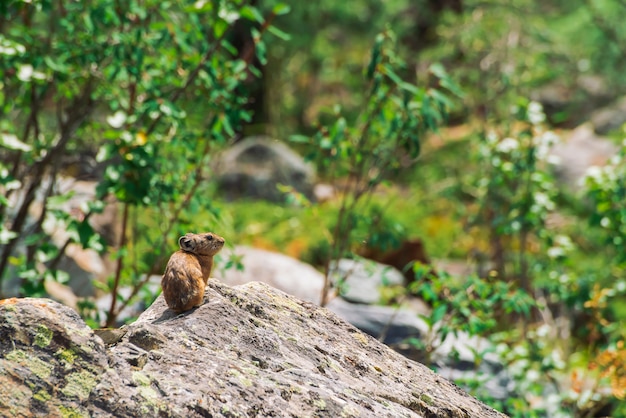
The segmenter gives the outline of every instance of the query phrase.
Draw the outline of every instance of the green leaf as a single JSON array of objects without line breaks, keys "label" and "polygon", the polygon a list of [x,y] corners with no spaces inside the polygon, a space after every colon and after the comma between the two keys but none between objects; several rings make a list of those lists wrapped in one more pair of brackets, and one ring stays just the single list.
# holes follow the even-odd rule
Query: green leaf
[{"label": "green leaf", "polygon": [[404,82],[399,83],[399,87],[404,90],[417,95],[418,94],[420,93],[420,89],[415,85],[407,82],[402,81]]},{"label": "green leaf", "polygon": [[47,55],[43,58],[47,66],[54,71],[60,73],[67,73],[69,69],[69,67],[58,60],[58,57],[54,57],[57,59],[53,59],[51,56]]},{"label": "green leaf", "polygon": [[378,65],[382,59],[382,45],[385,38],[383,34],[378,34],[376,37],[375,42],[373,47],[370,61],[366,73],[367,79],[372,79],[376,71]]},{"label": "green leaf", "polygon": [[400,87],[405,83],[393,70],[391,66],[387,64],[385,64],[384,66],[383,64],[384,73],[393,83]]},{"label": "green leaf", "polygon": [[269,28],[268,26],[268,32],[281,39],[285,41],[290,41],[292,37],[288,34],[282,31],[274,26],[270,26]]},{"label": "green leaf", "polygon": [[433,323],[434,324],[435,324],[441,321],[445,315],[447,311],[447,304],[443,304],[438,306],[438,307],[434,309],[431,315],[431,319]]},{"label": "green leaf", "polygon": [[289,5],[282,3],[278,3],[273,7],[272,12],[273,14],[277,16],[284,15],[290,12],[291,9]]},{"label": "green leaf", "polygon": [[448,76],[444,66],[440,63],[434,63],[429,67],[429,71],[438,78],[444,78]]},{"label": "green leaf", "polygon": [[213,25],[213,33],[216,39],[217,38],[221,38],[226,31],[229,27],[229,24],[224,20],[216,20]]},{"label": "green leaf", "polygon": [[247,5],[245,5],[245,6],[241,8],[239,12],[240,16],[248,20],[255,21],[262,24],[264,23],[265,19],[257,9],[251,6]]}]

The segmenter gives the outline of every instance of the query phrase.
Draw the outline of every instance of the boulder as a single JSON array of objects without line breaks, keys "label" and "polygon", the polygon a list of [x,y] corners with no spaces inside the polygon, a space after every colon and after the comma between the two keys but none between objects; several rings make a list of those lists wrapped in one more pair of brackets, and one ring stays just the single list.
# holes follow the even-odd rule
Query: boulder
[{"label": "boulder", "polygon": [[[408,285],[416,280],[416,276],[413,267],[416,262],[425,265],[430,265],[431,261],[426,252],[425,246],[422,240],[418,238],[412,238],[410,239],[405,239],[396,246],[383,251],[380,248],[365,246],[359,253],[362,257],[376,261],[380,263],[392,266],[401,271],[405,278],[405,284]],[[432,270],[429,274],[436,274]]]},{"label": "boulder", "polygon": [[228,199],[247,198],[262,199],[275,202],[285,202],[285,192],[280,190],[277,186],[282,185],[291,187],[296,191],[305,195],[309,199],[313,201],[314,171],[311,165],[306,163],[303,158],[282,142],[263,136],[247,137],[224,152],[217,160],[214,166],[215,178],[221,196]]},{"label": "boulder", "polygon": [[0,302],[0,415],[27,416],[82,416],[105,417],[167,416],[171,417],[246,416],[300,417],[305,416],[418,417],[505,417],[419,363],[409,360],[343,321],[330,311],[302,301],[258,282],[231,288],[216,281],[210,281],[203,306],[178,316],[169,310],[161,296],[135,323],[115,332],[104,333],[108,346],[70,309],[47,299],[8,299]]},{"label": "boulder", "polygon": [[381,300],[380,288],[384,286],[404,285],[404,277],[401,272],[393,267],[375,262],[370,260],[360,259],[340,259],[338,262],[331,265],[331,278],[334,284],[339,286],[341,298],[354,303],[373,304],[379,303]]},{"label": "boulder", "polygon": [[[231,250],[227,249],[223,250],[216,264],[214,275],[223,282],[231,286],[243,284],[254,281],[262,282],[305,301],[320,304],[324,281],[324,275],[310,265],[283,254],[256,248],[244,246],[237,246]],[[232,268],[224,269],[226,261],[235,258],[241,265],[242,269]]]},{"label": "boulder", "polygon": [[617,153],[618,146],[608,139],[595,134],[592,125],[588,123],[580,126],[571,132],[568,138],[554,146],[551,151],[551,154],[559,158],[560,161],[556,169],[556,174],[563,183],[574,189],[581,187],[581,181],[589,167],[604,165],[608,159]]},{"label": "boulder", "polygon": [[349,323],[366,333],[392,347],[397,350],[400,345],[405,343],[408,339],[413,338],[420,339],[427,335],[429,329],[427,323],[414,312],[404,309],[400,309],[388,306],[372,305],[353,303],[348,302],[341,298],[336,298],[327,303],[327,308]]},{"label": "boulder", "polygon": [[605,135],[620,128],[626,121],[626,97],[622,97],[608,106],[603,107],[595,111],[591,114],[590,119],[596,133],[601,135]]}]

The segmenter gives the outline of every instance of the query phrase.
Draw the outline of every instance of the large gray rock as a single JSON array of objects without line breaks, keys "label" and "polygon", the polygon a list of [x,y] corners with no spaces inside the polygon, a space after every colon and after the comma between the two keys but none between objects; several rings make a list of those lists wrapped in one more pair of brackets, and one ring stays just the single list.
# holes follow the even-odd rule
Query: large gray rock
[{"label": "large gray rock", "polygon": [[610,105],[603,107],[593,112],[590,117],[593,126],[596,133],[603,135],[607,134],[620,128],[626,121],[626,97],[622,97]]},{"label": "large gray rock", "polygon": [[404,277],[401,272],[393,267],[364,259],[341,259],[331,264],[331,278],[334,284],[339,287],[341,297],[349,302],[368,304],[375,304],[381,302],[381,294],[380,289],[385,286],[394,286],[403,285],[404,281]]},{"label": "large gray rock", "polygon": [[[244,246],[236,246],[235,248],[222,250],[213,275],[229,286],[241,285],[253,281],[262,282],[303,300],[320,304],[324,281],[324,275],[310,265],[283,254],[256,248]],[[233,267],[226,269],[224,264],[233,257],[241,264],[242,270]]]},{"label": "large gray rock", "polygon": [[554,146],[551,151],[552,155],[556,156],[561,160],[556,169],[558,177],[561,181],[570,187],[575,189],[580,187],[581,180],[589,167],[604,165],[610,157],[616,154],[618,148],[615,144],[606,138],[596,135],[591,124],[583,124],[572,131],[568,138]]},{"label": "large gray rock", "polygon": [[407,359],[343,321],[330,311],[302,301],[259,283],[232,288],[211,280],[202,307],[178,316],[167,309],[162,296],[134,323],[107,340],[115,345],[108,349],[72,310],[52,301],[41,299],[9,299],[0,303],[0,416],[58,416],[127,417],[150,416],[186,417],[229,416],[258,416],[301,417],[305,416],[418,417],[504,417],[500,413],[486,406],[422,365]]},{"label": "large gray rock", "polygon": [[289,186],[312,200],[314,196],[313,192],[314,172],[312,166],[306,163],[304,159],[282,142],[262,136],[246,138],[227,150],[218,158],[214,168],[216,181],[222,197],[232,199],[245,197],[262,199],[278,202],[285,202],[285,193],[277,189],[279,185]]}]

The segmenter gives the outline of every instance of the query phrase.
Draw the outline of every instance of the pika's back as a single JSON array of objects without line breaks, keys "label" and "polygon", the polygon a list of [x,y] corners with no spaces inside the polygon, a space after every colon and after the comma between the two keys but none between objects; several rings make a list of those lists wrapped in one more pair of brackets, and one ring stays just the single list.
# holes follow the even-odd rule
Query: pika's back
[{"label": "pika's back", "polygon": [[200,305],[204,299],[205,287],[210,276],[213,263],[213,256],[221,250],[225,243],[225,239],[213,233],[205,233],[197,234],[189,233],[179,238],[180,250],[173,253],[168,262],[161,283],[165,300],[168,306],[176,312],[180,313]]},{"label": "pika's back", "polygon": [[223,247],[225,240],[220,236],[214,233],[209,232],[199,234],[189,233],[179,238],[179,245],[182,251],[202,256],[212,256],[218,253]]}]

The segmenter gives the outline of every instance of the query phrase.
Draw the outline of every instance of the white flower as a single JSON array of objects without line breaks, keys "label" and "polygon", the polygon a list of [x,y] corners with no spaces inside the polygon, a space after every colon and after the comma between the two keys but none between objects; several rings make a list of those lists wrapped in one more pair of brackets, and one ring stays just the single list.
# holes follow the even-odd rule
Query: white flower
[{"label": "white flower", "polygon": [[543,109],[541,104],[535,101],[531,101],[528,106],[527,111],[529,121],[534,125],[541,123],[545,120],[545,114],[543,113]]},{"label": "white flower", "polygon": [[37,79],[42,80],[46,78],[45,74],[41,72],[34,70],[33,66],[29,64],[25,64],[20,67],[17,74],[18,79],[22,81],[27,82],[33,79]]},{"label": "white flower", "polygon": [[509,153],[519,148],[519,144],[517,140],[513,138],[508,137],[500,141],[496,146],[496,150],[503,153]]},{"label": "white flower", "polygon": [[574,247],[574,245],[570,237],[566,235],[557,235],[554,239],[555,243],[561,247],[568,251],[572,250]]},{"label": "white flower", "polygon": [[20,67],[17,76],[21,81],[29,81],[31,78],[34,71],[33,66],[28,64],[27,64]]},{"label": "white flower", "polygon": [[560,139],[554,132],[548,131],[544,133],[533,138],[533,142],[536,147],[537,151],[537,159],[544,160],[549,157],[549,152],[552,147],[560,141]]},{"label": "white flower", "polygon": [[[563,235],[557,235],[554,239],[554,246],[553,246],[547,250],[547,256],[553,259],[565,256],[567,252],[574,250],[574,245],[569,236]],[[569,278],[561,276],[560,281],[567,280]]]},{"label": "white flower", "polygon": [[563,359],[560,352],[556,350],[553,350],[550,356],[552,361],[553,366],[558,369],[564,369],[566,365]]},{"label": "white flower", "polygon": [[546,324],[543,324],[537,328],[536,331],[536,335],[539,337],[543,338],[548,336],[550,332],[550,326]]},{"label": "white flower", "polygon": [[585,175],[585,179],[591,180],[592,181],[596,183],[601,183],[602,181],[603,170],[598,166],[590,166],[586,171]]},{"label": "white flower", "polygon": [[530,370],[526,373],[526,377],[527,381],[532,382],[534,382],[538,381],[540,376],[538,371],[534,370]]},{"label": "white flower", "polygon": [[112,115],[108,116],[106,120],[113,128],[119,128],[123,126],[127,118],[125,113],[123,111],[119,110]]},{"label": "white flower", "polygon": [[560,247],[552,247],[547,250],[547,254],[550,258],[554,259],[565,256],[565,251]]},{"label": "white flower", "polygon": [[487,133],[486,139],[488,144],[494,144],[497,142],[498,138],[497,134],[495,132],[491,131],[492,132]]},{"label": "white flower", "polygon": [[544,134],[539,137],[542,143],[551,146],[553,146],[559,143],[560,143],[560,138],[557,134],[552,131],[546,131]]},{"label": "white flower", "polygon": [[542,192],[538,192],[534,194],[534,196],[535,204],[548,210],[552,210],[555,208],[555,204],[547,194]]}]

